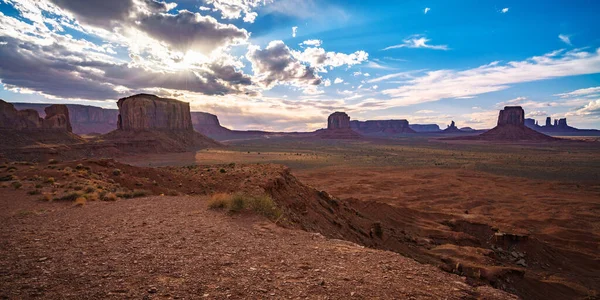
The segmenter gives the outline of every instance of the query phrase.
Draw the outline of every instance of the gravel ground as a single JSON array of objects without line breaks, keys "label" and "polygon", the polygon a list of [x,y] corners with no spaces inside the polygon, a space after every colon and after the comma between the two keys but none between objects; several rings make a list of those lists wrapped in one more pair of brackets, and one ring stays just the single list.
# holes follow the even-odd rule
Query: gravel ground
[{"label": "gravel ground", "polygon": [[488,287],[471,287],[465,283],[465,279],[390,252],[369,249],[344,241],[327,239],[318,234],[281,228],[261,218],[250,215],[229,215],[223,212],[208,210],[204,197],[152,197],[112,202],[91,202],[80,208],[68,203],[37,201],[23,192],[4,189],[0,202],[0,297],[13,299],[32,298],[57,299],[140,298],[182,299],[302,298],[327,299],[366,298],[429,299],[506,299],[514,296]]}]

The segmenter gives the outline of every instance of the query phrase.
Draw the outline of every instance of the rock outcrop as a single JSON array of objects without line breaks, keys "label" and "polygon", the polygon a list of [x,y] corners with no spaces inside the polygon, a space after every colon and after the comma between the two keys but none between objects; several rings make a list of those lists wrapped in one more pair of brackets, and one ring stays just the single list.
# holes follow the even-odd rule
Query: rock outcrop
[{"label": "rock outcrop", "polygon": [[45,118],[41,119],[37,111],[32,109],[18,110],[11,104],[0,99],[0,128],[10,130],[47,130],[72,132],[72,128],[70,123],[68,110],[65,105],[55,104],[45,108]]},{"label": "rock outcrop", "polygon": [[52,105],[46,108],[46,114],[45,118],[41,118],[36,110],[30,109],[18,110],[11,104],[0,100],[0,140],[3,141],[0,145],[0,149],[4,149],[3,152],[10,151],[14,154],[18,154],[22,152],[21,147],[39,146],[43,148],[50,149],[49,145],[71,145],[83,142],[83,139],[72,133],[71,125],[69,120],[68,109],[63,105]]},{"label": "rock outcrop", "polygon": [[357,133],[350,128],[350,117],[344,112],[335,112],[328,117],[327,129],[318,130],[316,133],[317,137],[324,139],[357,139],[361,138],[361,135]]},{"label": "rock outcrop", "polygon": [[350,117],[344,112],[335,112],[328,117],[328,125],[327,129],[349,129],[350,127]]},{"label": "rock outcrop", "polygon": [[45,127],[51,129],[65,130],[72,133],[72,126],[70,122],[69,113],[68,108],[64,105],[60,105],[52,105],[44,109],[46,114],[45,119]]},{"label": "rock outcrop", "polygon": [[524,126],[524,110],[519,106],[507,106],[502,110],[500,111],[497,123],[498,126],[509,125]]},{"label": "rock outcrop", "polygon": [[144,94],[140,94],[120,99],[117,103],[119,110],[119,114],[117,126],[119,130],[130,131],[161,130],[193,131],[189,103],[167,98],[161,98],[154,95]]},{"label": "rock outcrop", "polygon": [[589,135],[596,136],[600,135],[600,131],[592,129],[580,129],[573,127],[569,126],[566,118],[555,119],[553,123],[552,118],[548,117],[546,119],[545,126],[539,126],[536,120],[529,118],[525,120],[525,126],[534,130],[545,134],[556,135]]},{"label": "rock outcrop", "polygon": [[459,137],[455,139],[493,140],[502,141],[552,141],[556,139],[531,129],[525,126],[524,111],[521,106],[508,106],[500,111],[496,127],[480,135],[469,137]]},{"label": "rock outcrop", "polygon": [[415,133],[414,129],[411,129],[408,121],[401,119],[399,120],[375,120],[359,121],[355,120],[350,122],[351,129],[359,133],[367,135],[391,135],[396,134]]},{"label": "rock outcrop", "polygon": [[[92,134],[90,133],[104,134],[116,129],[117,129],[118,109],[107,109],[99,107],[74,104],[65,104],[69,112],[69,117],[73,133],[80,134]],[[20,110],[29,109],[33,109],[37,111],[42,119],[45,115],[45,108],[52,104],[32,103],[14,103],[14,107]]]},{"label": "rock outcrop", "polygon": [[447,126],[448,127],[441,132],[443,133],[463,133],[463,131],[459,129],[456,125],[454,121],[451,121],[451,124]]},{"label": "rock outcrop", "polygon": [[118,149],[125,152],[142,153],[173,152],[184,152],[204,148],[221,146],[217,142],[193,130],[189,103],[184,102],[173,99],[163,98],[154,95],[140,94],[120,99],[117,103],[119,110],[117,129],[101,137],[115,144]]}]

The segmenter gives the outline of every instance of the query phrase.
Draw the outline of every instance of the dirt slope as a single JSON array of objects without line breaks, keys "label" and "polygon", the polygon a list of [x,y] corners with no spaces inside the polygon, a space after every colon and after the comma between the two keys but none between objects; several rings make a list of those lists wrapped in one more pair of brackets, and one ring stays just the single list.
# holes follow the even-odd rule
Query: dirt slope
[{"label": "dirt slope", "polygon": [[0,270],[0,296],[11,298],[73,299],[92,298],[162,298],[166,299],[181,298],[237,299],[252,298],[315,298],[345,299],[349,298],[456,299],[511,299],[511,295],[486,287],[475,288],[466,284],[463,278],[443,272],[433,266],[423,265],[391,252],[367,249],[345,241],[329,240],[318,234],[281,228],[254,216],[231,216],[207,210],[205,197],[153,197],[113,202],[93,202],[81,207],[74,207],[69,203],[34,201],[22,191],[9,191],[0,200]]}]

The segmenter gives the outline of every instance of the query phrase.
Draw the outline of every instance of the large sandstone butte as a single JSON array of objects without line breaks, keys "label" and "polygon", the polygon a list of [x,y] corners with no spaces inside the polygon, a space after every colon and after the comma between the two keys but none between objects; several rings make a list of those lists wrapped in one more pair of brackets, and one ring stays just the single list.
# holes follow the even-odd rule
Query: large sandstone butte
[{"label": "large sandstone butte", "polygon": [[344,112],[335,112],[329,116],[328,119],[327,129],[324,129],[317,131],[317,137],[324,139],[356,139],[361,138],[361,135],[352,130],[350,126],[350,117]]},{"label": "large sandstone butte", "polygon": [[141,131],[148,130],[193,131],[190,109],[189,103],[184,102],[173,99],[163,98],[154,95],[144,94],[139,94],[118,100],[117,104],[119,109],[118,124],[118,129],[127,131],[134,130]]},{"label": "large sandstone butte", "polygon": [[454,139],[484,140],[513,141],[552,141],[556,139],[531,129],[525,125],[524,117],[525,115],[523,108],[519,106],[506,106],[499,114],[497,125],[496,127],[480,135],[469,137],[458,137]]},{"label": "large sandstone butte", "polygon": [[328,119],[328,125],[327,129],[349,129],[350,127],[350,117],[344,112],[335,112],[329,116]]},{"label": "large sandstone butte", "polygon": [[353,130],[362,134],[369,134],[373,135],[382,134],[394,134],[415,133],[414,129],[411,129],[408,121],[404,119],[399,119],[397,120],[375,120],[359,121],[355,120],[350,122],[350,126]]},{"label": "large sandstone butte", "polygon": [[101,139],[113,142],[118,149],[125,152],[140,153],[173,152],[184,152],[203,148],[221,146],[217,142],[193,130],[189,103],[147,94],[139,94],[118,100],[117,104],[119,108],[118,129],[104,135]]}]

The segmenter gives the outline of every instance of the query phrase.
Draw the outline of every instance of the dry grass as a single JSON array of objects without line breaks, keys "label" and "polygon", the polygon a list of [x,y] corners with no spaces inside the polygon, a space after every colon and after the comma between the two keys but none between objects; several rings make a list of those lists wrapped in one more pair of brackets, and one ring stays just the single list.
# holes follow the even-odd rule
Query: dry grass
[{"label": "dry grass", "polygon": [[74,205],[77,206],[83,206],[85,205],[87,200],[85,200],[87,199],[83,197],[79,197],[75,200]]},{"label": "dry grass", "polygon": [[226,209],[231,213],[237,213],[246,210],[248,210],[273,220],[277,219],[281,216],[281,212],[271,197],[265,194],[256,196],[240,193],[230,194],[218,193],[211,196],[208,205],[209,209]]}]

